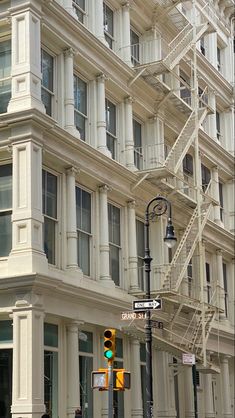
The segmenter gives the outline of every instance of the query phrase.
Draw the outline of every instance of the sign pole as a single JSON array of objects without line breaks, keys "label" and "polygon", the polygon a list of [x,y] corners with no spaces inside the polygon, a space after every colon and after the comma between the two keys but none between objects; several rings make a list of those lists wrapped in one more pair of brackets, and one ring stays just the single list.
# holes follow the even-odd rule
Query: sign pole
[{"label": "sign pole", "polygon": [[198,418],[198,412],[197,395],[197,391],[196,374],[196,364],[193,364],[192,367],[192,372],[193,384],[194,400],[194,414],[195,418]]},{"label": "sign pole", "polygon": [[113,363],[112,361],[108,361],[108,418],[113,418]]}]

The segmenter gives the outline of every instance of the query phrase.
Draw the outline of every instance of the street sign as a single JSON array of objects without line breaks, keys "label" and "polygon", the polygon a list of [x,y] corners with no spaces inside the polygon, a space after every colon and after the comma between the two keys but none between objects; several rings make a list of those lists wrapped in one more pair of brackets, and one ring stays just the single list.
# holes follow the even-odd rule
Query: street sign
[{"label": "street sign", "polygon": [[151,327],[161,329],[165,328],[164,327],[163,322],[156,320],[151,319]]},{"label": "street sign", "polygon": [[121,315],[121,320],[127,320],[146,319],[146,315],[145,312],[140,312],[128,311],[126,312],[122,312]]},{"label": "street sign", "polygon": [[162,300],[160,299],[145,299],[141,300],[137,300],[133,301],[133,310],[136,311],[156,310],[160,310],[162,307]]},{"label": "street sign", "polygon": [[195,365],[195,354],[189,353],[183,353],[182,356],[182,360],[183,364],[188,365]]}]

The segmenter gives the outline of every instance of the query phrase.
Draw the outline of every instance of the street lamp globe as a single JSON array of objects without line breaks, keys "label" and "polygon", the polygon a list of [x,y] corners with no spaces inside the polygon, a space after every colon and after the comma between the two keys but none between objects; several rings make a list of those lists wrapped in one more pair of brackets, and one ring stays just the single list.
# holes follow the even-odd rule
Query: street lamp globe
[{"label": "street lamp globe", "polygon": [[166,234],[164,240],[168,248],[173,248],[176,243],[177,239],[174,234],[174,227],[171,222],[171,220],[170,219],[166,228]]}]

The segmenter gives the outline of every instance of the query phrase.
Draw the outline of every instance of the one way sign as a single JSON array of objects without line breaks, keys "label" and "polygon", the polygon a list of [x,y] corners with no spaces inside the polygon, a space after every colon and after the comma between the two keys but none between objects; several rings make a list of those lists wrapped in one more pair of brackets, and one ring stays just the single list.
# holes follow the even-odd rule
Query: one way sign
[{"label": "one way sign", "polygon": [[133,301],[133,310],[136,311],[156,310],[160,310],[162,307],[162,300],[160,299],[145,299],[141,300],[137,300]]}]

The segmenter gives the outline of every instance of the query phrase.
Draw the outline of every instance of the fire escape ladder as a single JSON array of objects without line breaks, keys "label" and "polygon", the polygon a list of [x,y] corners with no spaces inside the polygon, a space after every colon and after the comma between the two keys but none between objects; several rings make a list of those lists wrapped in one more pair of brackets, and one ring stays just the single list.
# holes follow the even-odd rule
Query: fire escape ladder
[{"label": "fire escape ladder", "polygon": [[[191,338],[191,343],[190,343],[188,348],[191,350],[195,351],[196,354],[201,355],[202,355],[202,351],[203,337],[202,333],[203,317],[201,312],[199,316],[198,316],[196,325],[194,329],[190,338]],[[204,319],[205,333],[205,337],[204,344],[206,344],[211,330],[216,313],[216,310],[210,307],[208,307],[205,312]]]},{"label": "fire escape ladder", "polygon": [[[179,135],[169,153],[165,161],[165,166],[175,173],[177,173],[188,150],[194,138],[196,130],[195,124],[196,114],[194,110],[190,115]],[[207,108],[200,108],[198,112],[198,127],[202,123],[205,117],[207,112]]]},{"label": "fire escape ladder", "polygon": [[191,48],[193,42],[197,42],[203,34],[207,29],[208,25],[207,23],[201,24],[196,27],[196,39],[194,39],[194,30],[191,24],[192,23],[188,23],[176,37],[169,43],[170,51],[163,61],[166,66],[169,70],[173,70],[174,68],[186,54]]},{"label": "fire escape ladder", "polygon": [[[162,281],[161,288],[173,290],[177,292],[184,278],[188,265],[196,247],[199,238],[197,217],[198,219],[198,210],[196,207],[188,224],[176,250],[172,260],[165,273]],[[207,222],[212,205],[207,203],[203,203],[201,208],[202,214],[202,230]]]}]

